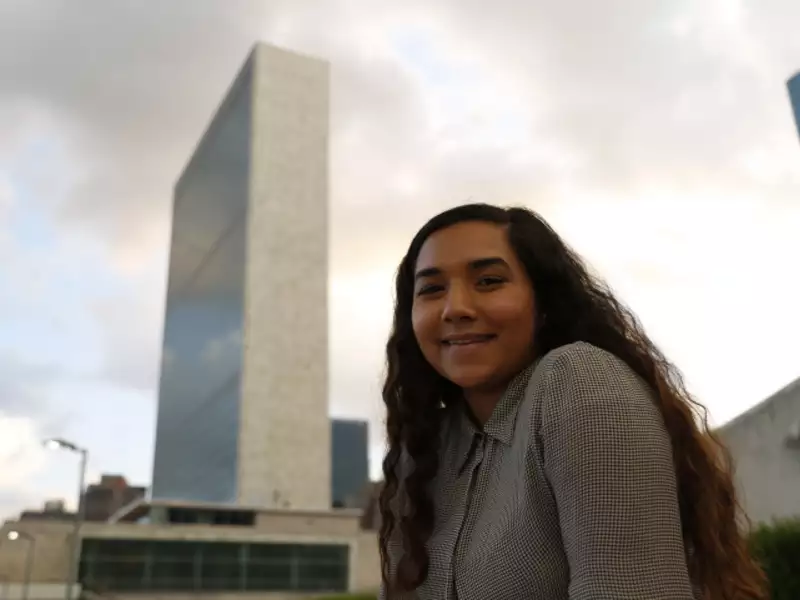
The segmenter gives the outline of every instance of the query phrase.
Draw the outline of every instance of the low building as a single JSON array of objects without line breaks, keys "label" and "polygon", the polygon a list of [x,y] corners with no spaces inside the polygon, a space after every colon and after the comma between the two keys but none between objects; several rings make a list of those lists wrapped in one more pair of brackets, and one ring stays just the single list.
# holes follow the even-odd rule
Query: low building
[{"label": "low building", "polygon": [[99,483],[89,485],[84,494],[86,521],[106,521],[122,508],[144,497],[147,491],[144,486],[130,486],[124,476],[118,475],[102,474]]},{"label": "low building", "polygon": [[[380,571],[375,531],[363,531],[360,525],[362,511],[345,509],[330,511],[270,510],[224,505],[139,501],[122,510],[108,523],[87,522],[81,529],[80,580],[85,591],[111,595],[117,600],[135,596],[157,598],[164,593],[174,600],[201,594],[207,600],[257,593],[259,598],[297,598],[322,593],[372,591],[378,587]],[[35,541],[32,581],[35,585],[62,584],[66,579],[71,523],[56,521],[5,522],[0,533],[5,540],[9,531],[20,530]],[[27,539],[0,544],[0,577],[17,584],[24,578]]]},{"label": "low building", "polygon": [[[144,497],[147,491],[145,487],[129,485],[124,476],[117,475],[102,474],[99,482],[89,485],[83,494],[83,501],[85,505],[85,521],[103,522],[107,521],[122,508]],[[64,500],[51,500],[46,502],[42,510],[25,510],[20,514],[19,521],[45,520],[72,521],[75,517],[75,512],[66,510]]]},{"label": "low building", "polygon": [[737,484],[744,508],[753,523],[769,522],[773,520],[800,516],[800,377],[759,404],[719,428],[718,433],[730,450],[735,463]]},{"label": "low building", "polygon": [[64,500],[50,500],[46,502],[41,510],[26,510],[21,513],[19,519],[21,521],[45,520],[66,521],[70,521],[74,519],[76,513],[66,510]]}]

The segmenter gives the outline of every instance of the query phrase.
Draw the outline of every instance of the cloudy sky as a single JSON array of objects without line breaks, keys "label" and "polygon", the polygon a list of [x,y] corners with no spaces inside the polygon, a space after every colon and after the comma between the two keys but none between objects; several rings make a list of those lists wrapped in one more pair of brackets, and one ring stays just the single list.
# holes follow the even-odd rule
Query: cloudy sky
[{"label": "cloudy sky", "polygon": [[467,200],[526,204],[540,211],[609,281],[687,376],[691,389],[721,424],[800,375],[796,340],[800,339],[800,149],[785,88],[785,79],[800,68],[800,4],[794,0],[678,0],[459,1],[309,0],[175,0],[143,3],[132,0],[0,0],[0,517],[52,497],[75,497],[75,458],[42,450],[41,438],[60,434],[91,449],[91,475],[118,471],[143,484],[150,479],[172,186],[226,88],[254,42],[262,40],[325,58],[332,62],[331,413],[368,418],[374,423],[373,447],[379,452],[381,411],[377,392],[391,304],[391,275],[415,229],[434,212]]}]

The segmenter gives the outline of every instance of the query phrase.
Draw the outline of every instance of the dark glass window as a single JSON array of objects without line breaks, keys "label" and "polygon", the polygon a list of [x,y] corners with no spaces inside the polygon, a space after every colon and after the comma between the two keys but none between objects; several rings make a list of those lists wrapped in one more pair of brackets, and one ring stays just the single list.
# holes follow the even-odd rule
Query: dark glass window
[{"label": "dark glass window", "polygon": [[83,543],[80,570],[81,581],[88,589],[101,592],[130,591],[173,591],[177,592],[234,591],[304,591],[347,592],[349,572],[349,549],[348,545],[316,544],[204,542],[189,541],[85,539]]},{"label": "dark glass window", "polygon": [[198,524],[196,523],[219,525],[252,526],[255,524],[255,515],[254,511],[241,510],[204,510],[180,508],[170,508],[168,511],[168,522],[175,524]]},{"label": "dark glass window", "polygon": [[93,540],[89,539],[83,541],[81,563],[80,567],[81,581],[85,583],[89,589],[101,592],[112,590],[134,590],[141,589],[146,578],[146,567],[148,552],[148,542],[135,540]]},{"label": "dark glass window", "polygon": [[198,549],[196,543],[186,542],[175,542],[165,541],[151,544],[151,552],[152,560],[150,566],[148,588],[156,590],[184,590],[196,588],[196,581],[198,558]]},{"label": "dark glass window", "polygon": [[293,546],[289,544],[250,544],[248,548],[247,583],[249,589],[258,590],[274,590],[297,589],[294,564]]},{"label": "dark glass window", "polygon": [[200,545],[202,558],[201,573],[201,590],[242,590],[242,574],[244,566],[242,559],[242,544],[234,543],[209,542]]}]

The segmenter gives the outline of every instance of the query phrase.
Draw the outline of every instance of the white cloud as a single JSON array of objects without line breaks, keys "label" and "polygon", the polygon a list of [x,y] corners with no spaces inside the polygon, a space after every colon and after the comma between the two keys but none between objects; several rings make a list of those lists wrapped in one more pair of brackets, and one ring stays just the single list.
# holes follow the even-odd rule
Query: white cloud
[{"label": "white cloud", "polygon": [[790,206],[775,208],[746,194],[737,195],[733,189],[722,195],[711,190],[665,192],[656,189],[626,202],[568,205],[555,212],[561,231],[578,246],[640,316],[652,335],[686,374],[692,391],[711,409],[712,420],[718,423],[729,419],[800,375],[790,341],[800,335],[800,318],[793,307],[800,305],[800,287],[795,279],[787,276],[793,256],[800,256],[800,242],[795,233],[800,225],[800,210]]},{"label": "white cloud", "polygon": [[11,417],[0,412],[0,516],[12,515],[30,507],[30,503],[39,499],[32,485],[46,465],[46,452],[41,443],[41,437],[36,422],[29,417]]},{"label": "white cloud", "polygon": [[[40,509],[46,500],[63,500],[68,510],[75,510],[77,503],[77,470],[73,456],[57,456],[43,447],[44,436],[35,419],[24,417],[13,417],[0,413],[0,516],[13,517],[24,510]],[[98,480],[100,475],[99,470],[89,467],[87,471],[87,483]],[[58,477],[51,477],[54,468],[59,471]]]},{"label": "white cloud", "polygon": [[386,269],[376,269],[372,271],[360,271],[333,279],[329,288],[329,301],[331,340],[330,356],[331,388],[330,398],[332,408],[335,413],[367,416],[380,419],[380,379],[385,361],[384,348],[391,324],[393,273]]},{"label": "white cloud", "polygon": [[42,445],[41,438],[36,424],[32,419],[25,417],[11,417],[0,413],[0,485],[5,488],[20,486],[26,482],[41,469],[45,462],[45,450]]}]

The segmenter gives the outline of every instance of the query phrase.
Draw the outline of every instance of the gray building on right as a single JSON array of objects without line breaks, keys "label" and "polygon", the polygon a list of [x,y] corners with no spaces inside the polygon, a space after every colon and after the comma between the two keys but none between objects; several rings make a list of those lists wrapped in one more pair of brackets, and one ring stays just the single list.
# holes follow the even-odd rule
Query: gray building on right
[{"label": "gray building on right", "polygon": [[332,508],[362,508],[369,479],[368,452],[368,423],[365,421],[336,419],[331,421],[331,444]]},{"label": "gray building on right", "polygon": [[800,516],[800,377],[756,406],[727,423],[717,431],[732,453],[736,469],[736,479],[744,509],[754,523],[767,523],[773,520]]},{"label": "gray building on right", "polygon": [[800,71],[791,78],[787,83],[791,105],[792,107],[798,134],[800,137]]}]

